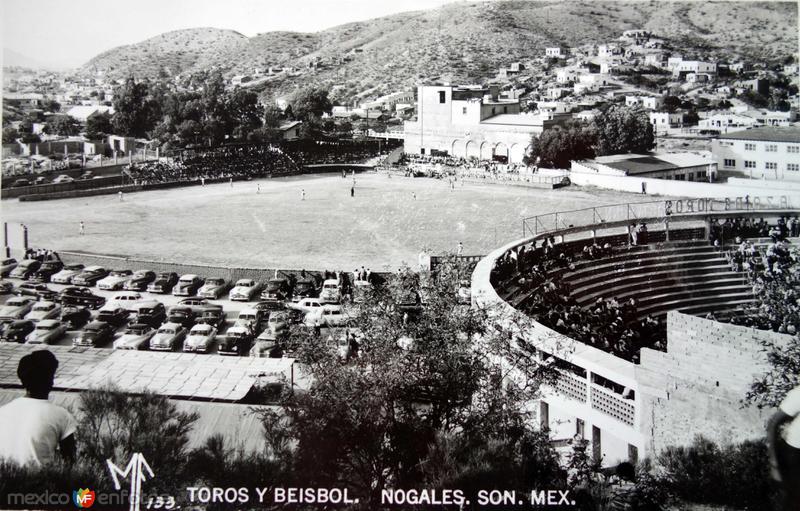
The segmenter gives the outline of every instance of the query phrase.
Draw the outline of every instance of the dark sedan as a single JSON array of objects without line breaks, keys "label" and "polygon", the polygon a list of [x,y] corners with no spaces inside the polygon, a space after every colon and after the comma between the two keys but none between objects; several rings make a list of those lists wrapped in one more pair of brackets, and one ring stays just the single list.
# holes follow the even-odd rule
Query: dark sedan
[{"label": "dark sedan", "polygon": [[23,279],[27,279],[36,271],[41,267],[41,262],[37,260],[33,259],[25,259],[18,264],[15,268],[10,271],[9,277],[14,278]]},{"label": "dark sedan", "polygon": [[189,329],[195,324],[195,314],[191,307],[187,306],[176,305],[170,308],[167,315],[167,322],[179,324],[185,328]]},{"label": "dark sedan", "polygon": [[50,282],[53,275],[61,271],[65,265],[59,261],[47,261],[42,263],[41,267],[30,276],[29,280],[33,282],[45,283]]},{"label": "dark sedan", "polygon": [[102,306],[106,300],[105,298],[94,294],[88,289],[80,287],[68,287],[61,291],[61,299],[62,305],[84,305],[96,309]]},{"label": "dark sedan", "polygon": [[146,291],[149,284],[156,280],[156,273],[149,270],[137,270],[129,280],[123,284],[123,289],[131,291]]},{"label": "dark sedan", "polygon": [[26,336],[34,330],[35,326],[34,322],[30,320],[15,320],[5,326],[2,333],[2,340],[10,342],[24,343]]},{"label": "dark sedan", "polygon": [[79,286],[92,286],[109,274],[108,270],[99,266],[88,266],[79,274],[72,278],[72,284]]},{"label": "dark sedan", "polygon": [[70,306],[62,308],[61,317],[61,321],[68,324],[70,329],[76,329],[80,328],[88,322],[91,318],[91,313],[87,307]]},{"label": "dark sedan", "polygon": [[17,296],[33,296],[38,299],[52,301],[57,300],[58,296],[58,292],[49,288],[46,284],[29,282],[26,282],[19,285],[14,292]]},{"label": "dark sedan", "polygon": [[102,321],[95,321],[90,323],[79,333],[77,337],[73,339],[73,346],[98,347],[109,343],[113,338],[114,330],[109,324]]},{"label": "dark sedan", "polygon": [[210,306],[203,309],[196,320],[197,324],[208,324],[214,326],[219,330],[222,329],[226,322],[226,315],[221,306]]},{"label": "dark sedan", "polygon": [[164,294],[169,293],[179,280],[177,273],[171,272],[158,273],[157,279],[147,286],[147,291],[153,293],[160,293]]},{"label": "dark sedan", "polygon": [[99,321],[107,323],[115,327],[119,327],[126,323],[128,318],[129,312],[128,310],[122,307],[117,307],[112,309],[101,310],[98,314],[97,319]]}]

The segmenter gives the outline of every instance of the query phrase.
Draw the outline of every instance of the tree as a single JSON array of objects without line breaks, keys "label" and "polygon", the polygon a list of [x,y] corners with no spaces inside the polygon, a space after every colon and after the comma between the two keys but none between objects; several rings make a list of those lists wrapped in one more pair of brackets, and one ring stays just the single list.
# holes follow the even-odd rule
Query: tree
[{"label": "tree", "polygon": [[19,132],[14,128],[9,126],[2,129],[2,144],[8,144],[15,143],[20,136]]},{"label": "tree", "polygon": [[48,100],[47,102],[46,100],[44,107],[45,111],[51,112],[56,113],[54,112],[59,112],[61,108],[61,104],[54,100]]},{"label": "tree", "polygon": [[579,123],[571,123],[564,127],[557,126],[531,138],[531,149],[525,156],[525,163],[530,165],[535,164],[547,167],[558,168],[569,168],[570,160],[590,158],[595,155],[592,147],[594,140],[591,130]]},{"label": "tree", "polygon": [[77,135],[80,131],[80,125],[77,120],[72,117],[64,115],[59,115],[50,122],[48,123],[49,133],[66,136],[70,136]]},{"label": "tree", "polygon": [[[526,480],[514,479],[527,488],[553,483],[556,457],[545,435],[530,429],[533,422],[529,409],[521,404],[538,395],[539,385],[551,371],[534,360],[530,350],[525,357],[510,339],[489,327],[487,311],[459,304],[457,289],[471,272],[453,259],[442,264],[435,275],[426,278],[404,269],[390,277],[384,285],[377,287],[362,305],[345,305],[352,318],[348,326],[350,333],[359,332],[357,349],[351,340],[345,353],[337,351],[337,341],[312,333],[293,333],[289,342],[314,379],[308,392],[288,394],[283,403],[287,418],[288,435],[296,448],[287,455],[297,482],[316,487],[335,485],[367,497],[365,505],[377,508],[383,488],[418,488],[422,485],[450,482],[472,490],[479,482],[469,474],[471,465],[496,471],[495,478],[499,480],[516,467],[527,466]],[[497,356],[511,357],[513,352],[520,369],[512,375],[497,363]],[[450,456],[457,456],[462,464],[451,473],[446,465]],[[470,455],[480,449],[485,460],[494,459],[488,467]],[[503,455],[494,457],[494,449],[504,445]]]},{"label": "tree", "polygon": [[95,113],[87,118],[86,129],[85,135],[88,140],[100,140],[115,132],[111,120],[111,116],[106,113]]},{"label": "tree", "polygon": [[22,134],[21,139],[22,143],[28,144],[33,143],[40,143],[41,139],[39,135],[34,133],[29,133],[27,132]]},{"label": "tree", "polygon": [[146,137],[153,128],[160,117],[159,104],[150,96],[150,85],[148,81],[136,81],[133,77],[129,77],[121,86],[115,88],[113,104],[115,111],[113,118],[114,132],[120,135],[135,137]]},{"label": "tree", "polygon": [[246,140],[250,134],[262,125],[264,114],[264,107],[258,102],[258,97],[254,92],[244,89],[237,89],[226,97],[225,104],[226,115],[230,120],[230,133],[234,139],[241,140]]},{"label": "tree", "polygon": [[317,87],[309,87],[299,90],[294,96],[291,102],[292,112],[295,118],[302,120],[308,120],[311,116],[320,117],[325,113],[331,111],[332,105],[328,97],[328,90]]},{"label": "tree", "polygon": [[649,120],[649,116],[645,110],[638,108],[632,108],[621,106],[612,106],[595,117],[593,121],[593,131],[596,135],[595,152],[600,155],[647,152],[653,148],[655,144],[653,128]]}]

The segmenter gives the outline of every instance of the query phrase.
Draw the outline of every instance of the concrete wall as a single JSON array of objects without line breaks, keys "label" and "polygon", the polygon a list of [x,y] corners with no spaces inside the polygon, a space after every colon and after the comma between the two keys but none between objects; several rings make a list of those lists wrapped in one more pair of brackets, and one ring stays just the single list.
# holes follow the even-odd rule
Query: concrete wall
[{"label": "concrete wall", "polygon": [[800,204],[800,190],[796,190],[783,188],[779,182],[772,182],[772,186],[756,188],[747,184],[741,184],[709,183],[668,180],[627,176],[613,176],[603,175],[593,171],[586,171],[576,170],[574,163],[569,175],[572,184],[587,186],[595,186],[603,188],[637,193],[641,192],[642,182],[646,183],[647,193],[651,195],[664,195],[694,197],[733,197],[750,195],[773,196],[777,198],[784,195],[791,199],[791,204]]},{"label": "concrete wall", "polygon": [[752,381],[767,369],[766,358],[761,349],[761,342],[767,339],[778,343],[789,341],[790,336],[722,323],[676,312],[668,312],[668,353],[643,348],[636,378],[644,395],[641,400],[643,429],[650,430],[648,452],[657,452],[670,445],[688,445],[698,433],[719,442],[736,442],[765,436],[766,422],[773,411],[742,406],[742,401]]}]

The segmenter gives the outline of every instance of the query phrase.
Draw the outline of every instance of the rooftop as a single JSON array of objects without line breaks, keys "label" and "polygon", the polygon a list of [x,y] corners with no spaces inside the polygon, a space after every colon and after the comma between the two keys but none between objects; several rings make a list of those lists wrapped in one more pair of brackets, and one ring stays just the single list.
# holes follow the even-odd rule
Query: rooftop
[{"label": "rooftop", "polygon": [[611,155],[598,157],[593,161],[606,166],[623,171],[628,175],[643,175],[656,172],[710,164],[712,161],[696,154],[690,153],[666,153],[653,155],[641,154],[631,154]]},{"label": "rooftop", "polygon": [[737,140],[762,141],[800,143],[800,127],[796,126],[789,126],[785,127],[764,127],[745,130],[733,133],[724,134],[719,137],[721,139]]},{"label": "rooftop", "polygon": [[481,124],[496,124],[522,126],[542,126],[543,120],[541,116],[529,114],[499,114],[481,121]]}]

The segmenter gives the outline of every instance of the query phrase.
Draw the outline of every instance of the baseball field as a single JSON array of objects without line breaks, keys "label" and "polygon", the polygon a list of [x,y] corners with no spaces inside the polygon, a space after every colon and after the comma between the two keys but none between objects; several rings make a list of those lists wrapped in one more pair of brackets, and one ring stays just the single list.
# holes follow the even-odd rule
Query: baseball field
[{"label": "baseball field", "polygon": [[[404,262],[414,265],[423,246],[435,253],[454,251],[462,241],[465,255],[483,254],[505,242],[521,237],[523,218],[539,214],[609,204],[647,200],[642,195],[576,187],[548,190],[489,184],[459,184],[452,190],[447,181],[425,178],[407,178],[371,173],[356,175],[352,198],[353,176],[313,175],[186,187],[126,194],[121,202],[116,195],[34,202],[2,201],[2,220],[28,225],[30,246],[178,262],[242,266],[348,270],[363,265],[377,271],[392,270]],[[85,234],[79,235],[79,222],[84,221]]]}]

